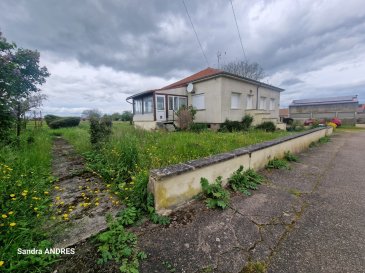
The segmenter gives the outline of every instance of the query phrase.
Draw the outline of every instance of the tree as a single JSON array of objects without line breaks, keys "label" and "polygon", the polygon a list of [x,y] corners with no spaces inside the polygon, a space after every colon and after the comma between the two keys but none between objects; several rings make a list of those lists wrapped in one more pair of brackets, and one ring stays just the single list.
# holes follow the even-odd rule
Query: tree
[{"label": "tree", "polygon": [[87,109],[89,110],[84,110],[81,115],[82,119],[87,119],[89,120],[94,117],[95,118],[99,119],[102,115],[101,111],[97,109]]},{"label": "tree", "polygon": [[120,113],[116,112],[112,114],[111,117],[113,121],[117,121],[122,119],[120,118],[122,118]]},{"label": "tree", "polygon": [[264,78],[265,76],[264,69],[257,63],[256,62],[250,63],[246,61],[240,61],[236,60],[238,61],[233,61],[225,65],[223,65],[222,70],[243,77],[255,80],[260,80]]},{"label": "tree", "polygon": [[133,113],[129,111],[124,111],[121,115],[121,120],[123,121],[127,121],[132,122],[133,120]]},{"label": "tree", "polygon": [[[12,113],[16,115],[17,135],[20,135],[21,122],[22,104],[30,98],[33,94],[40,92],[39,85],[45,83],[47,77],[50,75],[46,67],[39,67],[40,52],[16,47],[16,43],[8,43],[5,37],[3,37],[0,31],[0,93],[1,115],[5,117],[9,122],[12,118]],[[0,130],[7,130],[10,128],[0,128]]]}]

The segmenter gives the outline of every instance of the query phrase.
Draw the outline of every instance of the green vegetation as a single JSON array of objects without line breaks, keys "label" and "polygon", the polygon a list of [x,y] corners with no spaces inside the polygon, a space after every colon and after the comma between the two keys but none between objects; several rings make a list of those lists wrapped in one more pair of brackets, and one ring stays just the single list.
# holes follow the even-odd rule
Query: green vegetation
[{"label": "green vegetation", "polygon": [[221,126],[220,131],[223,132],[233,132],[246,131],[250,128],[253,121],[253,117],[249,115],[245,115],[242,119],[242,121],[231,121],[227,119],[225,121]]},{"label": "green vegetation", "polygon": [[229,204],[230,195],[229,191],[225,189],[222,185],[222,177],[219,176],[215,181],[214,183],[210,184],[208,180],[205,178],[201,178],[200,184],[201,182],[202,190],[203,194],[206,199],[205,201],[208,208],[218,208],[225,209]]},{"label": "green vegetation", "polygon": [[78,126],[80,122],[80,118],[78,117],[58,117],[50,122],[48,125],[51,129],[66,128],[70,127],[74,127]]},{"label": "green vegetation", "polygon": [[[109,230],[99,235],[97,240],[102,258],[100,262],[113,260],[121,265],[122,272],[135,272],[138,263],[143,257],[136,247],[136,237],[125,230],[126,227],[137,224],[143,217],[159,224],[168,224],[170,219],[155,213],[153,196],[147,192],[149,169],[157,168],[230,150],[287,135],[286,132],[269,132],[250,130],[243,132],[225,133],[202,130],[198,136],[195,132],[184,131],[171,133],[159,131],[152,132],[135,129],[127,123],[117,122],[113,123],[112,134],[97,146],[92,145],[89,122],[82,122],[76,127],[50,130],[46,128],[33,128],[26,131],[15,144],[2,145],[0,149],[0,201],[1,205],[0,236],[2,247],[0,254],[0,261],[5,272],[41,272],[48,271],[50,263],[54,262],[56,257],[48,255],[17,255],[17,248],[32,249],[32,248],[43,249],[51,246],[47,232],[41,228],[49,221],[53,220],[50,194],[55,178],[51,176],[51,153],[52,137],[61,135],[73,145],[79,153],[85,157],[88,169],[103,179],[121,200],[125,208],[110,224]],[[229,192],[219,187],[220,183],[218,178],[216,188],[207,190],[213,199],[218,196],[218,201],[210,201],[209,206],[225,207],[229,204]]]},{"label": "green vegetation", "polygon": [[45,129],[30,130],[21,135],[17,144],[0,147],[0,217],[0,238],[1,244],[0,259],[3,263],[1,269],[5,272],[40,272],[56,258],[51,255],[18,255],[16,250],[20,247],[23,249],[44,249],[51,246],[47,233],[42,227],[48,221],[51,210],[51,199],[49,196],[54,178],[50,174],[51,152],[51,137]]},{"label": "green vegetation", "polygon": [[290,169],[289,165],[287,161],[283,159],[279,159],[275,157],[274,159],[270,160],[266,166],[267,169]]},{"label": "green vegetation", "polygon": [[251,195],[251,192],[248,190],[257,190],[259,184],[261,184],[263,180],[263,177],[251,169],[244,171],[243,166],[240,166],[238,170],[234,172],[228,180],[228,183],[232,190],[237,192],[238,191],[242,193],[247,195]]},{"label": "green vegetation", "polygon": [[297,156],[293,154],[289,151],[287,151],[286,153],[285,151],[284,158],[285,160],[289,162],[298,162],[298,160],[299,160]]},{"label": "green vegetation", "polygon": [[267,132],[274,132],[276,129],[276,127],[274,123],[270,121],[265,121],[267,122],[264,122],[260,124],[255,127],[256,129],[263,130]]},{"label": "green vegetation", "polygon": [[98,249],[101,254],[101,257],[98,261],[98,263],[105,263],[112,259],[114,261],[118,264],[120,264],[120,271],[124,273],[138,273],[139,262],[147,257],[145,253],[138,250],[137,246],[137,237],[133,233],[126,231],[122,224],[117,221],[119,220],[114,220],[110,217],[108,217],[109,230],[101,233],[97,236],[97,240],[99,245]]},{"label": "green vegetation", "polygon": [[242,273],[266,273],[268,268],[267,269],[267,264],[264,262],[257,261],[255,262],[250,262],[245,266],[241,272]]}]

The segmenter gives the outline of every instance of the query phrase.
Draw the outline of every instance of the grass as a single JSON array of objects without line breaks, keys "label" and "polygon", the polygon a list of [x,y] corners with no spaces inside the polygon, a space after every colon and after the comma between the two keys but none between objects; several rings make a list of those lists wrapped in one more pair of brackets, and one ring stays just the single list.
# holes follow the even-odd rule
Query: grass
[{"label": "grass", "polygon": [[43,249],[52,246],[47,232],[41,228],[55,217],[50,196],[54,179],[51,174],[51,157],[52,137],[61,135],[72,144],[79,153],[85,156],[89,168],[103,177],[105,183],[110,183],[113,190],[127,206],[128,210],[121,217],[123,226],[135,220],[133,207],[137,210],[139,215],[147,213],[153,222],[166,224],[169,220],[155,214],[153,206],[153,197],[147,193],[148,169],[157,168],[223,152],[284,136],[289,133],[283,131],[271,132],[266,132],[259,130],[250,130],[246,132],[220,133],[205,131],[200,133],[186,132],[175,132],[171,133],[162,131],[152,132],[135,129],[127,123],[118,122],[113,124],[113,133],[110,141],[97,150],[90,145],[89,124],[83,121],[78,127],[51,130],[45,126],[41,128],[31,128],[22,134],[18,145],[11,145],[0,147],[0,238],[1,245],[0,258],[0,269],[6,272],[48,272],[50,264],[54,262],[57,257],[49,255],[17,255],[17,249]]},{"label": "grass", "polygon": [[[118,150],[122,143],[128,141],[136,144],[138,152],[144,158],[140,158],[139,167],[143,169],[160,168],[171,164],[175,164],[186,161],[229,151],[238,148],[277,138],[283,136],[290,134],[284,131],[269,132],[265,132],[261,130],[251,130],[247,132],[238,132],[228,133],[205,131],[198,134],[193,132],[167,132],[161,131],[153,132],[136,129],[131,126],[128,123],[116,122],[113,125],[113,134],[108,149],[113,149]],[[82,122],[79,127],[54,130],[55,132],[59,132],[81,153],[87,152],[91,150],[89,142],[88,123]]]},{"label": "grass", "polygon": [[46,129],[29,130],[22,134],[18,145],[13,145],[0,147],[0,219],[0,240],[1,244],[0,259],[1,269],[5,272],[43,272],[49,263],[53,262],[55,257],[48,255],[17,255],[17,248],[28,249],[43,249],[51,246],[47,234],[42,228],[45,222],[49,220],[51,199],[49,196],[53,179],[50,172],[51,162],[51,137]]}]

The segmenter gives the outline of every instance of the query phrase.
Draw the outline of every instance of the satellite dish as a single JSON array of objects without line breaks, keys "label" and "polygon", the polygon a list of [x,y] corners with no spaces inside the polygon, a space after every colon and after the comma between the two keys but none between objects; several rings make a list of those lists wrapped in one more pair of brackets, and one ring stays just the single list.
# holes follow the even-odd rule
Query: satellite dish
[{"label": "satellite dish", "polygon": [[186,90],[188,93],[192,93],[194,88],[194,87],[192,83],[189,83],[187,86]]}]

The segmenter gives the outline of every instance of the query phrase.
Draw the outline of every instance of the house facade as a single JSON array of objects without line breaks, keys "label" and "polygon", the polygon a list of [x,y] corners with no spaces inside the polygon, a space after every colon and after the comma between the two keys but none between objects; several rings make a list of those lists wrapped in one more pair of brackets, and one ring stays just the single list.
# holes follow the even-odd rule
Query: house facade
[{"label": "house facade", "polygon": [[217,129],[226,119],[240,121],[245,114],[254,115],[254,125],[266,121],[272,121],[276,124],[279,120],[279,112],[280,92],[285,90],[260,82],[245,78],[213,68],[208,68],[160,89],[150,90],[136,94],[127,98],[127,101],[133,105],[134,121],[135,126],[147,129],[155,129],[161,123],[171,123],[177,120],[176,114],[180,107],[185,106],[191,106],[197,110],[195,122],[200,123],[206,123],[211,129]]},{"label": "house facade", "polygon": [[356,122],[358,105],[358,101],[357,96],[343,96],[339,97],[335,97],[312,99],[294,100],[289,106],[289,112],[290,118],[297,120],[304,121],[307,119],[328,119],[337,118],[341,119],[343,124],[349,124],[354,125]]}]

